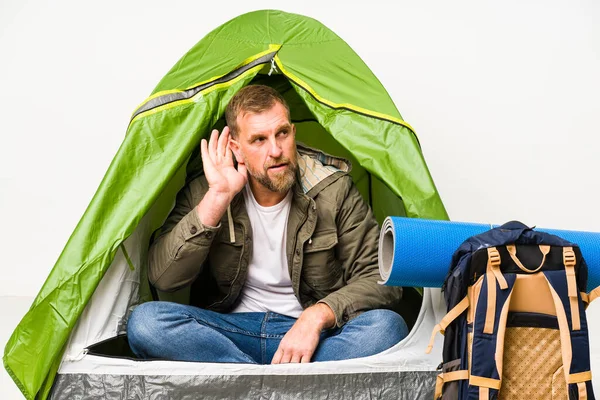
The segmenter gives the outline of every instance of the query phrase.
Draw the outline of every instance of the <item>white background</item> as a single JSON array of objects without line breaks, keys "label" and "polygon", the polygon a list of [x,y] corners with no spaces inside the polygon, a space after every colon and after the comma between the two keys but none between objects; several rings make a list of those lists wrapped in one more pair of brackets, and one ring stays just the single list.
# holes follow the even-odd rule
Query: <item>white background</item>
[{"label": "white background", "polygon": [[[0,283],[2,346],[44,281],[96,189],[123,138],[131,113],[177,60],[208,32],[237,15],[257,9],[274,8],[315,17],[348,42],[386,87],[405,120],[414,126],[435,182],[452,220],[500,223],[517,218],[528,224],[553,228],[600,231],[598,200],[600,89],[600,3],[596,1],[383,1],[147,1],[105,1],[101,2],[0,0],[0,248],[2,255]],[[14,397],[15,390],[3,375],[2,386]],[[21,308],[15,311],[13,297],[22,295]]]}]

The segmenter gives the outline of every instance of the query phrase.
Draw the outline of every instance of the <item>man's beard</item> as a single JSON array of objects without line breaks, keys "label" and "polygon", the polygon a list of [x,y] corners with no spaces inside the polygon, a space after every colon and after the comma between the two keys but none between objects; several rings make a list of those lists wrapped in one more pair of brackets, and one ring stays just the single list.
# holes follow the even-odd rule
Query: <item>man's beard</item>
[{"label": "man's beard", "polygon": [[[273,192],[286,193],[294,184],[296,179],[297,163],[296,156],[293,160],[283,156],[277,159],[273,159],[265,164],[262,171],[256,171],[251,168],[248,163],[245,163],[249,173],[252,177],[269,190]],[[275,173],[274,178],[271,178],[268,174],[268,169],[273,166],[287,163],[287,168],[281,172]]]}]

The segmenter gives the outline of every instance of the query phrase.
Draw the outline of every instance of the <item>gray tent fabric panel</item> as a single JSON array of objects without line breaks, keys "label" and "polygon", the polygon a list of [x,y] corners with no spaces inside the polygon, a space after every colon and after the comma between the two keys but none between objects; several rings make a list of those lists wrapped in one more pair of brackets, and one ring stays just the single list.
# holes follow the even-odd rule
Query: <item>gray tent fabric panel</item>
[{"label": "gray tent fabric panel", "polygon": [[170,399],[190,400],[195,399],[295,399],[320,400],[325,398],[329,400],[361,399],[402,400],[433,399],[436,375],[434,371],[398,371],[390,372],[347,374],[294,375],[117,375],[91,374],[59,374],[55,380],[50,399],[58,400],[89,399],[99,398],[108,399],[147,400]]},{"label": "gray tent fabric panel", "polygon": [[152,99],[148,101],[136,110],[132,116],[132,120],[138,115],[142,113],[169,103],[181,100],[188,99],[192,97],[201,91],[206,89],[214,85],[232,80],[257,65],[268,63],[278,52],[272,52],[253,61],[237,69],[232,71],[224,76],[215,80],[192,88],[184,91],[166,94]]}]

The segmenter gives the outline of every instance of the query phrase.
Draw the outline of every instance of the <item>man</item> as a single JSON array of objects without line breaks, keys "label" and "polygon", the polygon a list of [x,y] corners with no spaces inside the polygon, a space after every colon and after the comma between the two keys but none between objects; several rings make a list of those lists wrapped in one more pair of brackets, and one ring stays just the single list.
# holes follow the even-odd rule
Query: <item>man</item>
[{"label": "man", "polygon": [[151,246],[149,253],[149,279],[160,290],[174,290],[192,284],[192,306],[163,302],[149,302],[136,307],[128,322],[128,336],[131,348],[139,357],[208,362],[289,363],[346,359],[376,354],[399,342],[408,332],[404,320],[390,309],[400,301],[401,289],[378,285],[377,254],[378,226],[370,210],[351,181],[348,162],[296,145],[295,131],[286,102],[277,91],[267,86],[251,85],[240,90],[229,103],[226,112],[227,125],[221,135],[214,129],[209,141],[202,140],[200,148],[205,175],[194,180],[179,193],[176,205],[164,225],[162,234]]}]

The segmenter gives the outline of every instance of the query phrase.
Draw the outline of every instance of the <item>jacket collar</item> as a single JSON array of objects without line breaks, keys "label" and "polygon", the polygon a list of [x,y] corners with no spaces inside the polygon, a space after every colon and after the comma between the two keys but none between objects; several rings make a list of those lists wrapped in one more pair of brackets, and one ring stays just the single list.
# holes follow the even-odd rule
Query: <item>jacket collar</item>
[{"label": "jacket collar", "polygon": [[332,156],[321,151],[304,145],[305,144],[297,143],[298,161],[298,172],[297,181],[302,193],[313,197],[325,187],[342,176],[350,172],[352,167],[350,161],[339,157]]}]

